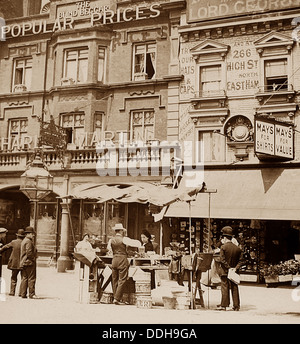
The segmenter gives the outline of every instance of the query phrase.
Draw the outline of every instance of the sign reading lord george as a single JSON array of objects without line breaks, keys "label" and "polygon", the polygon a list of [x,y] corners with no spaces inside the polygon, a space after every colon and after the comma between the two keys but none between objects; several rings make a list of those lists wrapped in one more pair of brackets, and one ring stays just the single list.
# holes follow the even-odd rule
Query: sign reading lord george
[{"label": "sign reading lord george", "polygon": [[276,157],[280,157],[290,159],[294,159],[294,139],[293,130],[292,126],[284,123],[279,123],[275,121],[268,120],[262,119],[256,119],[255,124],[255,153],[270,155]]},{"label": "sign reading lord george", "polygon": [[264,13],[269,11],[273,11],[291,8],[295,8],[300,6],[300,0],[222,0],[187,0],[188,17],[188,21],[191,22],[200,21],[218,17],[231,16],[239,15],[249,13]]}]

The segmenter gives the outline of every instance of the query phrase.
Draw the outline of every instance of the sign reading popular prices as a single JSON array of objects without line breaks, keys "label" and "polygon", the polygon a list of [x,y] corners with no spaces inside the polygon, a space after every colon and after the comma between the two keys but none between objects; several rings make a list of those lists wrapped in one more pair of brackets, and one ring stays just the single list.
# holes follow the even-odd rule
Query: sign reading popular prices
[{"label": "sign reading popular prices", "polygon": [[279,123],[275,121],[260,119],[255,119],[255,153],[270,155],[276,157],[280,157],[288,159],[294,159],[294,135],[292,126],[284,123]]}]

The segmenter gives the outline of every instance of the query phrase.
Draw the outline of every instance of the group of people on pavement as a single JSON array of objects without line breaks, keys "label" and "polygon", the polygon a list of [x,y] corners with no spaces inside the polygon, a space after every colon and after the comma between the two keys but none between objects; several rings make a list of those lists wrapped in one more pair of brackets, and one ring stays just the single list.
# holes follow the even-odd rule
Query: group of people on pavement
[{"label": "group of people on pavement", "polygon": [[[243,263],[243,256],[242,251],[234,239],[233,230],[230,226],[225,226],[222,230],[222,244],[220,248],[220,258],[219,273],[221,280],[221,304],[217,306],[217,310],[226,310],[230,304],[230,289],[232,297],[234,311],[239,311],[240,307],[240,302],[238,284],[234,282],[227,276],[230,269],[231,269],[238,274],[239,270]],[[115,234],[108,243],[108,250],[111,250],[113,254],[112,265],[112,283],[114,298],[113,304],[123,305],[122,298],[123,292],[128,275],[129,263],[128,263],[126,246],[134,247],[149,246],[150,238],[151,236],[144,232],[142,234],[142,243],[138,240],[129,239],[126,235],[126,230],[122,224],[117,224],[113,227]],[[144,240],[143,236],[147,236],[149,240]]]},{"label": "group of people on pavement", "polygon": [[[17,279],[20,272],[21,276],[21,280],[19,292],[19,296],[23,298],[27,298],[27,293],[30,299],[34,299],[37,298],[35,294],[36,274],[36,248],[34,242],[35,233],[33,227],[29,226],[24,229],[19,229],[16,234],[17,238],[4,246],[2,242],[5,237],[8,229],[0,228],[0,260],[3,251],[12,250],[8,261],[7,268],[11,270],[11,282],[9,295],[14,296],[16,293]],[[1,278],[2,262],[0,262],[0,276]]]}]

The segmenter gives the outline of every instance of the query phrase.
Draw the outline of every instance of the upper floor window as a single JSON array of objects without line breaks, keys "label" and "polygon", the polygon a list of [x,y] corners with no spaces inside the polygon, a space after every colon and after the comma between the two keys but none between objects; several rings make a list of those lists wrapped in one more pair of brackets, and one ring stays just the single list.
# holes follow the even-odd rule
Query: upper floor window
[{"label": "upper floor window", "polygon": [[154,111],[152,110],[144,110],[140,111],[133,111],[131,114],[131,122],[130,135],[130,139],[134,141],[141,141],[145,142],[148,140],[153,140],[154,138]]},{"label": "upper floor window", "polygon": [[106,64],[105,57],[105,53],[106,51],[104,47],[99,47],[98,50],[98,82],[105,83],[105,62]]},{"label": "upper floor window", "polygon": [[67,114],[62,114],[61,119],[62,123],[62,127],[66,130],[66,134],[68,136],[66,137],[67,143],[71,143],[76,144],[80,136],[80,135],[84,135],[85,114],[81,113],[69,113]]},{"label": "upper floor window", "polygon": [[81,49],[67,50],[65,53],[64,76],[64,78],[70,79],[73,83],[84,83],[87,81],[88,69],[88,49],[86,48],[79,48]]},{"label": "upper floor window", "polygon": [[265,80],[266,90],[269,91],[287,90],[288,86],[288,79],[287,62],[287,58],[282,58],[284,59],[265,60]]},{"label": "upper floor window", "polygon": [[28,126],[28,119],[26,118],[22,118],[18,119],[13,119],[9,120],[9,138],[13,141],[14,138],[17,137],[20,139],[24,136],[28,135],[27,134]]},{"label": "upper floor window", "polygon": [[200,92],[202,92],[202,96],[206,96],[213,95],[221,91],[221,76],[222,71],[221,64],[217,64],[219,65],[201,66],[200,67]]},{"label": "upper floor window", "polygon": [[198,139],[196,153],[197,151],[197,162],[218,162],[225,161],[225,141],[224,136],[217,134],[212,131],[198,131]]},{"label": "upper floor window", "polygon": [[152,43],[147,44],[135,45],[134,50],[134,66],[133,70],[134,70],[133,80],[138,80],[153,79],[155,75],[156,67],[156,44]]},{"label": "upper floor window", "polygon": [[14,61],[13,82],[13,92],[30,90],[31,88],[32,72],[32,58],[26,58],[22,59],[18,59]]}]

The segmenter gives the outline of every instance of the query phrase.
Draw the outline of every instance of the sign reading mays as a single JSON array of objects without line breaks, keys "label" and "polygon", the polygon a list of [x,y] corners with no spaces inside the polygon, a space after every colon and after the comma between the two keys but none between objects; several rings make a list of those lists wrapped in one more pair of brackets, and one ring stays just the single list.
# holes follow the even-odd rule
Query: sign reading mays
[{"label": "sign reading mays", "polygon": [[252,13],[264,13],[270,11],[274,11],[278,10],[295,8],[300,7],[300,0],[187,0],[187,14],[188,22],[193,22],[207,20],[214,18],[240,15]]},{"label": "sign reading mays", "polygon": [[273,120],[262,118],[255,118],[255,152],[259,154],[288,159],[294,159],[294,135],[293,128],[291,125]]}]

